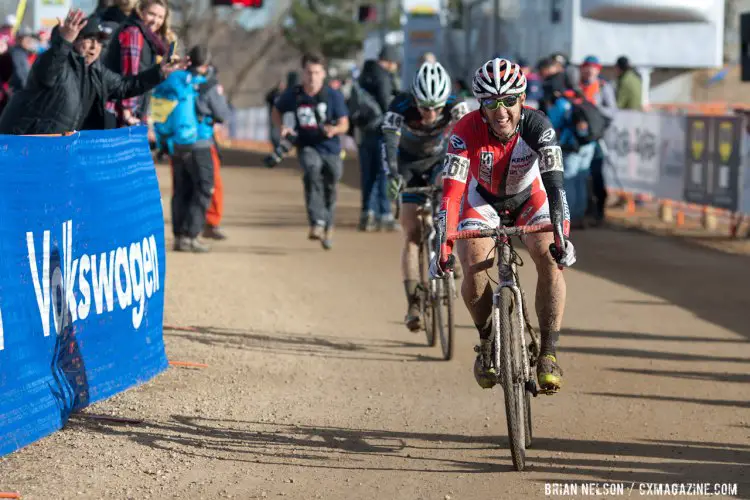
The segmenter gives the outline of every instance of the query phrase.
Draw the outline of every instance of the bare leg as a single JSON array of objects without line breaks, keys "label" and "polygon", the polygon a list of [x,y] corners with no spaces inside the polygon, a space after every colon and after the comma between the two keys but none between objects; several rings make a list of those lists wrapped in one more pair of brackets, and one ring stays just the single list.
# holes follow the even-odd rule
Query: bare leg
[{"label": "bare leg", "polygon": [[536,311],[542,333],[549,332],[559,332],[562,326],[566,297],[566,286],[563,274],[549,253],[549,247],[554,241],[551,233],[542,233],[525,236],[525,243],[536,266],[538,277],[536,292]]},{"label": "bare leg", "polygon": [[490,239],[473,239],[471,240],[459,240],[456,244],[456,248],[464,273],[461,289],[463,299],[475,324],[479,328],[487,325],[491,315],[492,305],[492,285],[486,271],[492,272],[494,265],[494,241]]},{"label": "bare leg", "polygon": [[480,340],[479,353],[475,361],[473,370],[475,378],[480,387],[487,389],[492,388],[497,382],[497,375],[490,360],[492,324],[491,317],[493,298],[492,284],[486,271],[493,272],[494,254],[494,241],[490,239],[473,239],[471,240],[459,240],[456,244],[456,249],[460,259],[464,274],[461,290],[464,301],[471,315],[479,334]]},{"label": "bare leg", "polygon": [[400,220],[403,228],[404,242],[401,261],[403,280],[419,280],[418,259],[419,256],[418,252],[421,235],[421,229],[420,222],[416,214],[418,205],[409,203],[402,205]]},{"label": "bare leg", "polygon": [[421,328],[420,305],[417,291],[419,283],[419,246],[421,235],[421,226],[417,214],[418,204],[402,204],[400,219],[403,228],[404,240],[401,263],[408,308],[405,320],[407,328],[412,331],[416,331]]},{"label": "bare leg", "polygon": [[554,241],[551,233],[544,234],[528,235],[525,242],[533,260],[536,266],[538,276],[536,300],[536,309],[541,331],[541,348],[540,357],[537,363],[537,374],[540,388],[545,391],[556,392],[562,385],[562,371],[558,365],[556,349],[563,318],[566,296],[566,286],[562,272],[549,253],[549,246]]}]

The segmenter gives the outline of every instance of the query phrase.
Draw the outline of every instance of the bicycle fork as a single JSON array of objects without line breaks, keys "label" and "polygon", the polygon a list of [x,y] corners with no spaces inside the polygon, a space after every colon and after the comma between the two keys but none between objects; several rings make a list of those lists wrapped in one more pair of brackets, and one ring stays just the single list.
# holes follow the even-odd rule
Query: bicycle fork
[{"label": "bicycle fork", "polygon": [[[537,395],[536,385],[531,377],[529,361],[529,356],[526,345],[526,328],[523,310],[524,306],[522,292],[516,281],[516,274],[510,261],[510,246],[506,243],[503,247],[498,264],[499,282],[493,293],[493,311],[495,324],[500,325],[500,297],[502,288],[510,288],[514,296],[515,304],[511,321],[515,321],[519,338],[514,340],[511,334],[512,341],[517,341],[521,343],[522,362],[521,380],[514,380],[513,383],[522,382],[529,391],[535,396]],[[501,372],[500,367],[501,346],[497,329],[493,329],[495,337],[494,363],[496,368]],[[513,369],[514,374],[518,373]]]}]

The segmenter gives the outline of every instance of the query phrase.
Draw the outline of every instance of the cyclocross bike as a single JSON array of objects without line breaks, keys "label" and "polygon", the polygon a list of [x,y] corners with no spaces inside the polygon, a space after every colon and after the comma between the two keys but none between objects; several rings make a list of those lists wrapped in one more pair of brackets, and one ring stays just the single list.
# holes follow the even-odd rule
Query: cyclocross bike
[{"label": "cyclocross bike", "polygon": [[[503,386],[509,440],[513,464],[516,470],[521,471],[525,465],[525,450],[531,446],[532,430],[530,395],[536,396],[540,393],[551,394],[538,388],[534,374],[534,368],[538,359],[541,344],[539,335],[529,323],[525,295],[520,285],[517,268],[524,263],[513,247],[511,237],[534,233],[555,232],[552,224],[507,227],[502,223],[497,229],[466,230],[448,234],[447,239],[451,241],[476,238],[494,238],[497,257],[498,281],[493,294],[492,323],[492,349],[490,362],[498,375],[498,383]],[[559,248],[560,237],[556,235],[555,241]]]},{"label": "cyclocross bike", "polygon": [[[435,208],[438,203],[438,198],[442,192],[442,186],[431,185],[426,187],[402,188],[401,193],[425,195],[425,200],[416,210],[422,226],[419,250],[419,276],[420,284],[419,288],[422,294],[421,307],[421,313],[429,347],[436,346],[436,332],[440,337],[443,359],[450,360],[453,354],[454,318],[454,300],[457,294],[454,275],[450,272],[445,280],[431,280],[429,274],[429,267],[431,259],[436,255],[437,247],[440,243],[434,222],[435,218]],[[397,208],[397,215],[400,210],[400,196]]]}]

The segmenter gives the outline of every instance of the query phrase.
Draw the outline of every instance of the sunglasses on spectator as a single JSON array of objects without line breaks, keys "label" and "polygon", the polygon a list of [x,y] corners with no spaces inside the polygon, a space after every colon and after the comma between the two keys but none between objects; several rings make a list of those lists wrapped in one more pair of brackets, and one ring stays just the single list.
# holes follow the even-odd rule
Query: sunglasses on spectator
[{"label": "sunglasses on spectator", "polygon": [[489,110],[493,111],[498,109],[500,107],[506,108],[510,108],[516,105],[520,97],[516,95],[510,95],[497,99],[486,99],[482,101],[482,106]]}]

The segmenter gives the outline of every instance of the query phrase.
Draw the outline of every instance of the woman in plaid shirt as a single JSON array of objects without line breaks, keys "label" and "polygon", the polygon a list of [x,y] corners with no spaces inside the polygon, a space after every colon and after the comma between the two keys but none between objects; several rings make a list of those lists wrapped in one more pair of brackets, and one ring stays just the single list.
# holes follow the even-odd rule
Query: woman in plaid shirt
[{"label": "woman in plaid shirt", "polygon": [[[105,61],[107,67],[123,76],[134,75],[160,62],[168,51],[169,44],[175,37],[169,26],[169,7],[166,0],[141,0],[128,19],[118,28],[109,47]],[[109,103],[108,110],[116,115],[118,126],[129,126],[147,122],[150,98],[150,93],[136,98]]]}]

